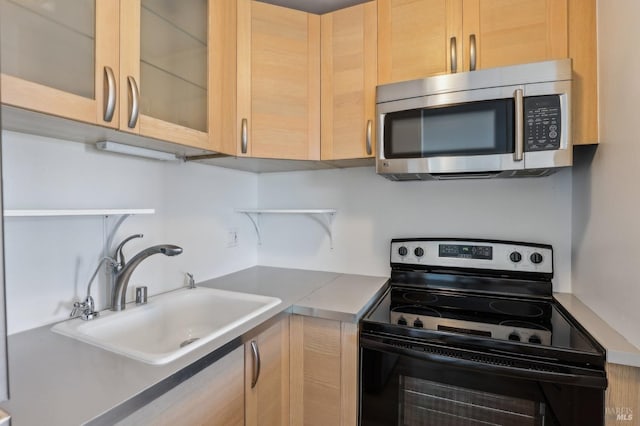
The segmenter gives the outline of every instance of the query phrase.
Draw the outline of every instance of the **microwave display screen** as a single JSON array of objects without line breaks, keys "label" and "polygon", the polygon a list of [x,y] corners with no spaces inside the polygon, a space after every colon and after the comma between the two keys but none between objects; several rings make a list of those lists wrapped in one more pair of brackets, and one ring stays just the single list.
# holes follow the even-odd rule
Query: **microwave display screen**
[{"label": "microwave display screen", "polygon": [[513,112],[514,108],[513,98],[503,99],[432,108],[417,109],[386,114],[384,120],[385,131],[384,150],[386,158],[414,158],[440,156],[456,156],[506,154],[514,152]]}]

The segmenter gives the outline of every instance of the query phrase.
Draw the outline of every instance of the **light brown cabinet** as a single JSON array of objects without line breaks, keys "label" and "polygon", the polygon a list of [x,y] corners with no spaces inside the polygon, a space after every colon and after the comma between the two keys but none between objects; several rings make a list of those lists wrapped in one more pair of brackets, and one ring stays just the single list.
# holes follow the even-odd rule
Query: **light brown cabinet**
[{"label": "light brown cabinet", "polygon": [[371,157],[375,156],[375,102],[377,41],[376,2],[370,2],[326,14],[321,16],[321,111],[322,123],[321,160],[333,160]]},{"label": "light brown cabinet", "polygon": [[240,347],[213,364],[164,394],[118,423],[119,426],[132,425],[199,425],[222,426],[241,426],[245,425],[244,410],[244,349]]},{"label": "light brown cabinet", "polygon": [[272,158],[306,160],[320,160],[320,16],[251,0],[237,0],[237,115],[236,119],[237,143],[231,154],[261,158]]},{"label": "light brown cabinet", "polygon": [[640,425],[640,368],[609,363],[606,366],[608,385],[605,396],[605,425],[609,426],[618,425]]},{"label": "light brown cabinet", "polygon": [[245,344],[245,412],[247,426],[289,425],[289,317],[279,321]]},{"label": "light brown cabinet", "polygon": [[297,315],[292,315],[291,320],[290,342],[291,382],[291,425],[338,425],[351,426],[357,424],[358,371],[358,337],[357,324]]},{"label": "light brown cabinet", "polygon": [[379,40],[379,84],[420,78],[440,74],[562,58],[567,57],[567,1],[561,0],[378,0]]},{"label": "light brown cabinet", "polygon": [[74,2],[55,0],[46,2],[34,1],[0,0],[0,33],[2,64],[0,83],[2,87],[2,103],[8,105],[72,119],[78,121],[110,127],[118,127],[118,105],[108,102],[109,89],[114,90],[119,71],[118,51],[119,5],[117,1],[85,0]]},{"label": "light brown cabinet", "polygon": [[567,0],[462,0],[462,44],[463,70],[470,70],[565,58],[568,54],[567,47],[568,28],[567,23]]},{"label": "light brown cabinet", "polygon": [[172,0],[121,0],[120,5],[120,76],[119,80],[120,130],[195,147],[206,149],[211,147],[209,129],[216,124],[217,117],[208,114],[212,96],[209,83],[214,75],[211,68],[225,59],[224,53],[213,48],[223,29],[213,26],[214,17],[225,7],[225,2],[193,0],[181,2],[179,8]]},{"label": "light brown cabinet", "polygon": [[232,2],[228,0],[189,0],[181,3],[179,8],[173,0],[85,0],[74,2],[56,0],[50,2],[2,0],[2,87],[2,103],[127,132],[202,149],[211,149],[210,129],[217,128],[225,117],[217,114],[210,86],[216,86],[226,63],[235,62],[235,53],[221,48],[228,23],[220,20]]}]

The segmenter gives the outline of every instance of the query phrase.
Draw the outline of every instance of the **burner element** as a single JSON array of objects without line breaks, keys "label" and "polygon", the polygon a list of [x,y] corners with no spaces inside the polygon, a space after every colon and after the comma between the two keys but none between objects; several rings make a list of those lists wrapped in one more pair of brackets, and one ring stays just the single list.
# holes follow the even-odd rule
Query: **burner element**
[{"label": "burner element", "polygon": [[402,298],[407,301],[413,303],[432,303],[437,301],[438,297],[433,294],[425,292],[406,292],[402,294]]},{"label": "burner element", "polygon": [[508,300],[499,300],[490,302],[489,306],[494,311],[501,314],[513,316],[533,318],[539,317],[543,315],[543,310],[539,307],[531,303]]}]

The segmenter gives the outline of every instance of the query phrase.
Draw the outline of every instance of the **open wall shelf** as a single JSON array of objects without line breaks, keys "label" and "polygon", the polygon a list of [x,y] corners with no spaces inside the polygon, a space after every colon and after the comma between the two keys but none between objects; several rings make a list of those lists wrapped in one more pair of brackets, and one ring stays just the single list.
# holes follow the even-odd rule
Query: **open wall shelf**
[{"label": "open wall shelf", "polygon": [[72,216],[106,216],[129,215],[136,215],[155,214],[155,209],[36,209],[24,210],[11,209],[7,210],[4,210],[4,217],[49,217]]},{"label": "open wall shelf", "polygon": [[280,214],[307,215],[318,221],[325,230],[329,236],[331,249],[333,249],[333,220],[337,212],[337,209],[236,209],[236,212],[245,214],[251,221],[255,229],[258,240],[258,244],[262,244],[261,235],[261,228],[260,217],[264,214]]}]

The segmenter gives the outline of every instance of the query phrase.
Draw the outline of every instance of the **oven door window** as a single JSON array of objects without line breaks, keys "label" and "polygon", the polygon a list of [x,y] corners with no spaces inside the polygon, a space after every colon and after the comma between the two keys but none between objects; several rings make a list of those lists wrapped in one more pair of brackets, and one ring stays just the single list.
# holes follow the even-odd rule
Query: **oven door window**
[{"label": "oven door window", "polygon": [[510,98],[441,107],[426,108],[387,113],[384,118],[384,158],[419,158],[441,156],[461,156],[507,154],[514,153],[514,101]]},{"label": "oven door window", "polygon": [[548,426],[601,425],[603,421],[604,394],[603,390],[493,374],[483,371],[482,365],[473,369],[416,358],[408,355],[363,347],[361,353],[360,426],[421,426],[426,425],[471,426],[481,425]]}]

